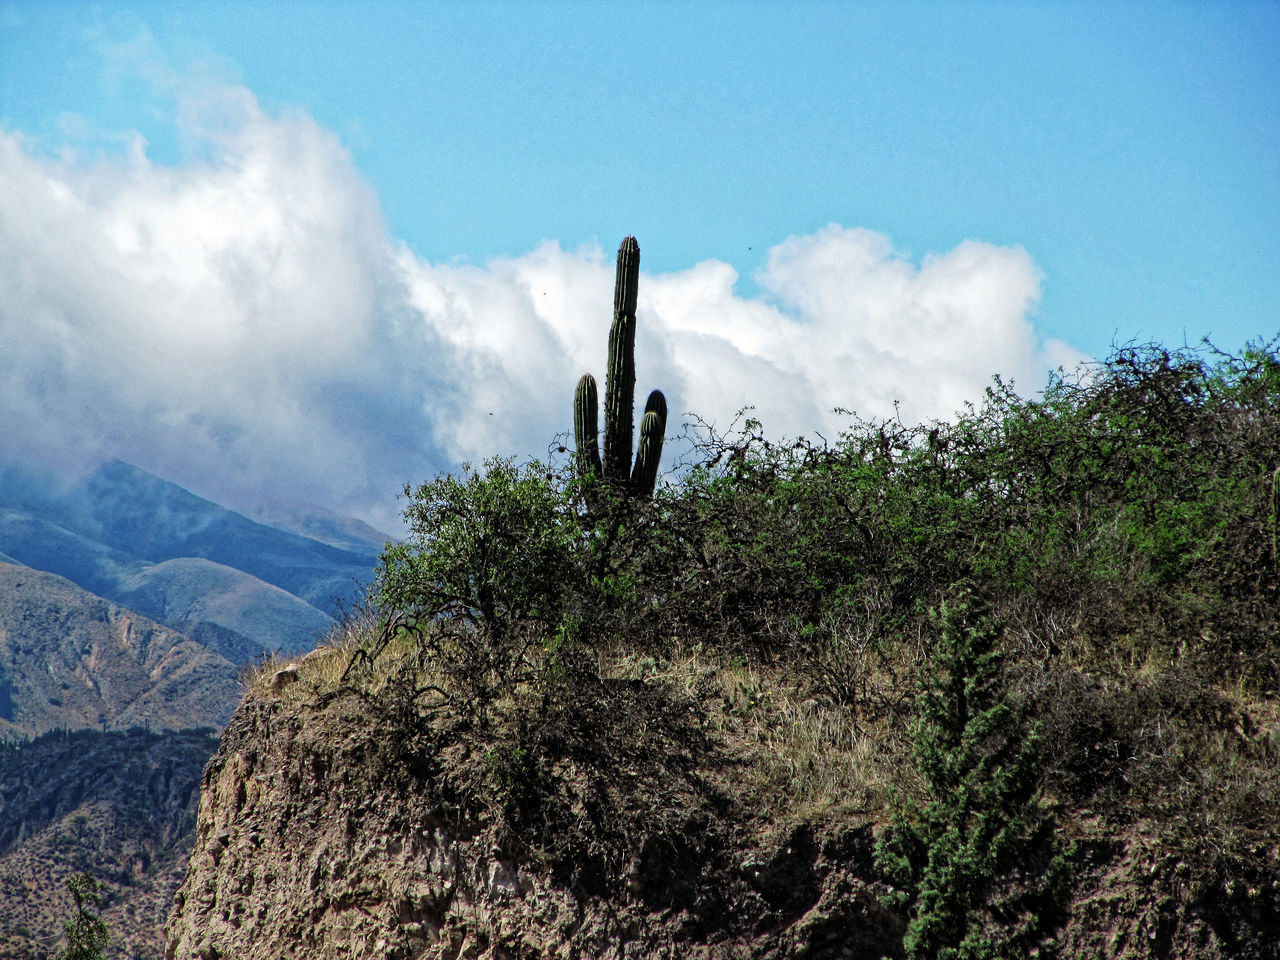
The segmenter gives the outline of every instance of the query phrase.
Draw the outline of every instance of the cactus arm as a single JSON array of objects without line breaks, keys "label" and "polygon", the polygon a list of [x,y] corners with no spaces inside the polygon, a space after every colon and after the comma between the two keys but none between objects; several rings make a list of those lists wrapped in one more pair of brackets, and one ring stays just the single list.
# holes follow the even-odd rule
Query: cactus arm
[{"label": "cactus arm", "polygon": [[596,381],[590,373],[581,376],[575,393],[574,414],[574,428],[578,469],[579,477],[598,476],[602,473],[598,441],[598,395]]},{"label": "cactus arm", "polygon": [[649,395],[646,402],[645,413],[653,412],[658,413],[665,427],[665,423],[667,419],[667,405],[665,397],[661,390],[654,389]]},{"label": "cactus arm", "polygon": [[631,477],[631,489],[633,494],[643,499],[651,497],[654,491],[666,426],[667,407],[664,395],[655,389],[649,396],[645,412],[640,425],[640,438],[634,467]]},{"label": "cactus arm", "polygon": [[618,249],[614,304],[614,317],[610,333],[605,405],[604,471],[607,478],[624,484],[627,480],[632,448],[635,372],[634,355],[640,250],[635,237],[627,236]]}]

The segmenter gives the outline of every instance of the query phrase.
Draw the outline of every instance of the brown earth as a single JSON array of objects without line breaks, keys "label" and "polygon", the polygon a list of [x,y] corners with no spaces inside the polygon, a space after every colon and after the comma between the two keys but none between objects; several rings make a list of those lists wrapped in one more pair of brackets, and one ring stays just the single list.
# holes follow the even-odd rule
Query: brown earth
[{"label": "brown earth", "polygon": [[[625,781],[625,798],[598,789],[588,769],[567,759],[561,769],[572,814],[557,820],[575,840],[578,860],[528,819],[515,827],[500,798],[467,793],[484,780],[466,773],[494,765],[494,754],[437,716],[414,715],[388,695],[372,696],[344,686],[309,694],[292,669],[257,687],[242,703],[204,777],[194,852],[167,928],[165,957],[181,960],[370,957],[427,960],[469,958],[824,958],[901,956],[904,919],[879,904],[884,887],[872,862],[873,835],[887,812],[767,806],[746,788],[752,753],[729,741],[707,744],[693,769],[659,765]],[[1158,824],[1135,822],[1124,828],[1077,816],[1067,823],[1080,848],[1072,901],[1058,937],[1062,957],[1268,959],[1280,956],[1280,854],[1274,841],[1208,872],[1202,863],[1188,865],[1162,844]],[[591,824],[613,854],[601,856],[593,844]]]}]

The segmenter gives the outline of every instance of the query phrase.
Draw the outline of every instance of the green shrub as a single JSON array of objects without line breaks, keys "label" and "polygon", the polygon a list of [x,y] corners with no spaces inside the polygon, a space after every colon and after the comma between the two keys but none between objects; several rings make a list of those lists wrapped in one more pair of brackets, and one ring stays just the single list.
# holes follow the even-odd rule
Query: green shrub
[{"label": "green shrub", "polygon": [[66,946],[59,960],[102,960],[103,952],[110,935],[105,923],[91,910],[101,905],[101,882],[86,873],[77,873],[68,879],[67,884],[75,903],[75,915],[64,924]]},{"label": "green shrub", "polygon": [[539,464],[516,465],[511,459],[493,458],[481,472],[467,469],[462,478],[444,474],[414,490],[405,488],[409,503],[404,513],[412,531],[405,541],[387,547],[376,587],[378,605],[387,619],[416,633],[447,686],[446,692],[459,707],[483,717],[494,699],[533,679],[541,664],[543,648],[571,607],[575,590],[583,577],[580,539],[572,507],[564,491],[549,480],[546,468]]},{"label": "green shrub", "polygon": [[912,733],[915,755],[929,795],[923,806],[910,802],[897,814],[877,845],[877,861],[898,889],[889,899],[892,905],[909,908],[910,918],[904,941],[907,958],[936,960],[989,960],[1032,956],[1051,930],[1067,891],[1067,853],[1056,840],[1054,819],[1040,797],[1039,731],[1028,727],[1011,705],[1005,689],[1002,654],[997,649],[1000,631],[978,600],[968,593],[942,609],[930,676],[921,686]]}]

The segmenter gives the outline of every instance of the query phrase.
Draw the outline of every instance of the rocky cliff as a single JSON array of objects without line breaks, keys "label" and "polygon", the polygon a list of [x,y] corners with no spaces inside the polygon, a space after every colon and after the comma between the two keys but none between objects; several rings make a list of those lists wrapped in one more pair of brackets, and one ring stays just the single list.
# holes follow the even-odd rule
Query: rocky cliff
[{"label": "rocky cliff", "polygon": [[[242,703],[204,777],[195,848],[169,924],[167,956],[179,958],[389,957],[406,958],[590,957],[877,956],[893,950],[901,923],[879,906],[870,876],[871,830],[866,818],[822,822],[768,821],[736,806],[712,781],[711,771],[679,773],[651,766],[627,797],[592,796],[596,787],[581,781],[570,849],[544,847],[532,823],[514,831],[493,797],[467,796],[468,778],[493,766],[492,757],[446,723],[409,717],[389,699],[347,689],[296,698],[261,689]],[[619,819],[649,825],[646,834],[624,837],[615,832]],[[630,818],[621,807],[634,802],[648,807]],[[600,833],[588,836],[593,818]]]},{"label": "rocky cliff", "polygon": [[[835,751],[815,745],[815,705],[790,703],[781,677],[682,666],[644,679],[615,675],[599,693],[606,710],[586,716],[581,740],[563,739],[550,778],[522,793],[512,756],[494,738],[442,711],[423,708],[422,689],[339,683],[348,654],[322,650],[303,663],[267,670],[242,703],[204,775],[194,852],[168,924],[166,956],[175,960],[345,958],[819,958],[902,956],[903,918],[880,905],[887,888],[874,865],[873,847],[890,781],[911,787],[892,732],[826,728]],[[1063,956],[1139,958],[1274,958],[1280,911],[1280,861],[1273,843],[1233,858],[1224,851],[1212,870],[1187,860],[1152,821],[1108,822],[1095,816],[1072,819],[1063,829],[1078,841],[1073,891],[1056,937]],[[653,731],[655,753],[634,745]],[[683,715],[695,720],[684,729],[671,718]]]}]

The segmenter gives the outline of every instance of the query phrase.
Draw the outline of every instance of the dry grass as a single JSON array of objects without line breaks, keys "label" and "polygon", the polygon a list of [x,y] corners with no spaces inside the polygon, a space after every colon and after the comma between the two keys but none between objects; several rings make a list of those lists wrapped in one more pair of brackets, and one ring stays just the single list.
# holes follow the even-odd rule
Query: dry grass
[{"label": "dry grass", "polygon": [[732,792],[763,816],[814,819],[844,815],[877,815],[888,809],[891,791],[910,788],[916,779],[910,763],[910,749],[901,727],[889,716],[860,716],[855,708],[812,694],[797,686],[794,671],[737,660],[728,662],[696,652],[684,651],[663,662],[647,656],[619,655],[601,664],[605,675],[671,683],[687,692],[700,692],[708,731],[735,762],[721,775]]},{"label": "dry grass", "polygon": [[[753,662],[694,647],[658,657],[621,649],[598,654],[600,676],[663,685],[697,700],[716,754],[731,761],[706,772],[761,818],[811,821],[849,816],[884,819],[904,796],[923,800],[923,785],[914,764],[905,721],[912,678],[921,667],[919,650],[901,643],[867,663],[859,700],[851,705],[814,692],[813,684],[790,665]],[[1280,700],[1262,699],[1246,687],[1197,691],[1151,669],[1135,672],[1148,685],[1164,685],[1172,691],[1148,703],[1152,695],[1098,703],[1114,712],[1130,751],[1121,764],[1129,788],[1120,804],[1136,815],[1150,805],[1178,812],[1182,832],[1218,837],[1257,828],[1262,812],[1280,799]],[[392,639],[375,659],[362,659],[378,635],[377,624],[369,616],[344,623],[316,650],[302,658],[274,658],[256,666],[246,678],[247,695],[299,703],[338,690],[344,683],[375,695],[407,677],[420,687],[439,682],[425,658],[420,641],[406,633]],[[1194,715],[1194,708],[1215,692],[1238,720],[1232,728]],[[1118,698],[1123,691],[1104,692],[1106,698]]]},{"label": "dry grass", "polygon": [[[419,647],[410,636],[402,635],[392,639],[378,657],[371,659],[363,656],[378,635],[378,625],[371,613],[358,612],[335,626],[328,637],[312,651],[302,656],[288,657],[273,656],[251,667],[244,676],[246,696],[296,701],[335,691],[344,684],[356,684],[367,693],[378,694],[395,677],[402,675],[406,669],[421,670]],[[359,657],[364,663],[353,663]]]},{"label": "dry grass", "polygon": [[[715,776],[761,816],[815,819],[845,815],[881,815],[888,809],[892,791],[911,790],[916,778],[910,762],[910,748],[900,724],[890,716],[860,716],[855,709],[798,688],[794,671],[736,660],[727,663],[698,651],[685,651],[664,660],[626,652],[601,653],[599,667],[602,676],[666,684],[701,699],[706,731],[731,763]],[[256,665],[244,678],[248,697],[298,702],[338,690],[344,681],[374,695],[408,673],[421,685],[432,680],[416,639],[405,633],[391,640],[375,659],[353,663],[377,636],[377,625],[368,616],[341,624],[320,647],[303,657],[273,658]]]}]

